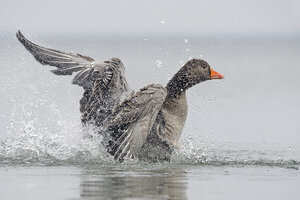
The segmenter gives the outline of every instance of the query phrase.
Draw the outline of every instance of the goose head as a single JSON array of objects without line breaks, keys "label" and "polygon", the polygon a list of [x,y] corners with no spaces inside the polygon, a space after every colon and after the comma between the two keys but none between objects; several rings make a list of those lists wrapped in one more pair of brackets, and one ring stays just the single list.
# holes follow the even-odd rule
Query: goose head
[{"label": "goose head", "polygon": [[222,79],[225,77],[224,76],[217,72],[213,70],[207,62],[201,59],[191,59],[179,70],[169,82],[166,87],[168,91],[168,94],[172,96],[179,96],[182,92],[195,85],[199,83],[207,80],[216,79]]}]

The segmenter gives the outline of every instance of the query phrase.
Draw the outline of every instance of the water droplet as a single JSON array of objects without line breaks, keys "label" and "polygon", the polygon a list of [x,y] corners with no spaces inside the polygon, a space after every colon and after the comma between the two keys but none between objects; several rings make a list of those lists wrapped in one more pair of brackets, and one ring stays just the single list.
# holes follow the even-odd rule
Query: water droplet
[{"label": "water droplet", "polygon": [[188,48],[186,48],[187,53],[190,49]]},{"label": "water droplet", "polygon": [[160,60],[156,60],[156,64],[158,68],[161,68],[162,66],[162,61]]},{"label": "water droplet", "polygon": [[189,42],[187,38],[183,40],[185,41],[183,42],[188,43]]},{"label": "water droplet", "polygon": [[163,20],[160,21],[161,24],[165,24],[165,21]]},{"label": "water droplet", "polygon": [[144,41],[147,41],[149,39],[145,38],[144,37]]},{"label": "water droplet", "polygon": [[62,121],[58,120],[60,121],[57,121],[57,125],[61,127],[62,125],[63,127],[63,125]]},{"label": "water droplet", "polygon": [[168,79],[169,82],[171,79],[171,77],[169,73],[167,73]]},{"label": "water droplet", "polygon": [[200,54],[200,58],[203,58],[203,55]]},{"label": "water droplet", "polygon": [[182,66],[184,63],[181,59],[179,62]]}]

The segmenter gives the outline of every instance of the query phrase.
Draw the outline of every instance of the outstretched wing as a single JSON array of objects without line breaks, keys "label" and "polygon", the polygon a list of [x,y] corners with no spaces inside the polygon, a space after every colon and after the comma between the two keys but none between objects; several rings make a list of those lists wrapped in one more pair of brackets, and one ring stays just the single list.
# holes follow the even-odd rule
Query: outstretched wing
[{"label": "outstretched wing", "polygon": [[70,75],[74,72],[80,71],[81,70],[88,69],[92,67],[91,65],[94,61],[92,58],[78,54],[75,55],[71,53],[64,53],[64,52],[48,48],[42,47],[32,42],[25,38],[23,34],[19,31],[16,34],[16,35],[18,39],[31,54],[35,57],[37,61],[44,65],[48,65],[57,67],[57,69],[53,70],[51,70],[54,74],[59,75]]},{"label": "outstretched wing", "polygon": [[112,107],[119,101],[124,92],[129,91],[124,72],[124,67],[120,59],[114,58],[100,63],[96,62],[90,57],[79,54],[65,53],[64,52],[40,46],[26,39],[22,33],[19,30],[16,34],[18,39],[23,45],[41,64],[46,65],[54,66],[58,69],[50,70],[57,75],[72,75],[72,73],[77,72],[77,73],[72,82],[72,83],[83,87],[85,91],[80,103],[80,110],[82,114],[82,122],[86,123],[88,121],[97,121],[97,124],[102,125],[102,121],[109,115],[111,114]]},{"label": "outstretched wing", "polygon": [[125,156],[133,157],[137,155],[141,147],[150,133],[152,127],[159,111],[160,110],[167,95],[167,91],[163,86],[156,84],[152,84],[143,88],[117,106],[114,110],[113,115],[114,116],[109,125],[108,130],[111,131],[110,140],[108,143],[108,152],[113,155],[115,159],[122,162]]}]

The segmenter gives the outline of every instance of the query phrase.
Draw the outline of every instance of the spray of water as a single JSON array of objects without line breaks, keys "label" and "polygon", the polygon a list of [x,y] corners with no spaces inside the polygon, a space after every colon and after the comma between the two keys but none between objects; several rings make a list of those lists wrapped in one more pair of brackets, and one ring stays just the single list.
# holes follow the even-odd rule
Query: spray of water
[{"label": "spray of water", "polygon": [[[34,120],[20,122],[18,130],[13,124],[10,130],[11,131],[6,138],[2,138],[0,142],[0,163],[3,165],[94,165],[105,165],[118,164],[106,151],[105,147],[101,143],[103,139],[96,129],[92,126],[82,127],[80,123],[66,124],[62,123],[62,129],[58,132],[54,132],[47,128],[38,128],[34,126]],[[239,166],[247,165],[268,166],[275,166],[298,169],[299,163],[298,161],[284,159],[277,154],[266,153],[260,151],[238,150],[225,150],[217,147],[213,144],[195,145],[193,138],[189,137],[182,140],[179,148],[175,150],[171,160],[171,164],[180,165],[184,164],[222,166],[226,165]],[[138,163],[138,161],[127,160],[122,164],[129,165]]]},{"label": "spray of water", "polygon": [[[5,131],[5,134],[1,134],[0,141],[0,165],[88,165],[92,164],[101,165],[120,165],[106,152],[106,148],[102,144],[103,139],[96,129],[92,126],[82,127],[79,118],[73,116],[77,113],[72,113],[68,116],[56,103],[54,92],[61,83],[39,80],[42,84],[38,87],[29,83],[28,85],[19,83],[22,79],[18,78],[16,83],[7,85],[2,88],[11,105],[12,113],[9,117],[9,125]],[[186,137],[182,139],[178,149],[176,149],[171,159],[171,164],[190,164],[219,166],[228,165],[250,165],[279,166],[297,169],[299,165],[299,161],[292,160],[284,157],[281,152],[259,151],[250,150],[246,148],[240,148],[232,149],[223,147],[216,144],[205,141],[198,145],[199,138]],[[140,163],[138,160],[127,160],[121,165],[130,165]],[[39,87],[52,88],[48,90]],[[71,107],[69,112],[76,108]],[[162,164],[167,165],[167,163]]]}]

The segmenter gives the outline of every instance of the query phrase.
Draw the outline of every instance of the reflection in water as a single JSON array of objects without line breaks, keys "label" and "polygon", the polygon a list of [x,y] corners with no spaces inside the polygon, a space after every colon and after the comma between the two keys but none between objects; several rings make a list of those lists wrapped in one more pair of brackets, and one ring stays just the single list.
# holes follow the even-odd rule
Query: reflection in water
[{"label": "reflection in water", "polygon": [[183,170],[176,168],[158,170],[136,169],[116,169],[109,167],[110,168],[94,169],[85,169],[82,174],[80,189],[80,195],[82,199],[154,199],[161,199],[172,200],[178,199],[183,200],[187,199],[186,194],[186,189],[187,181]]}]

